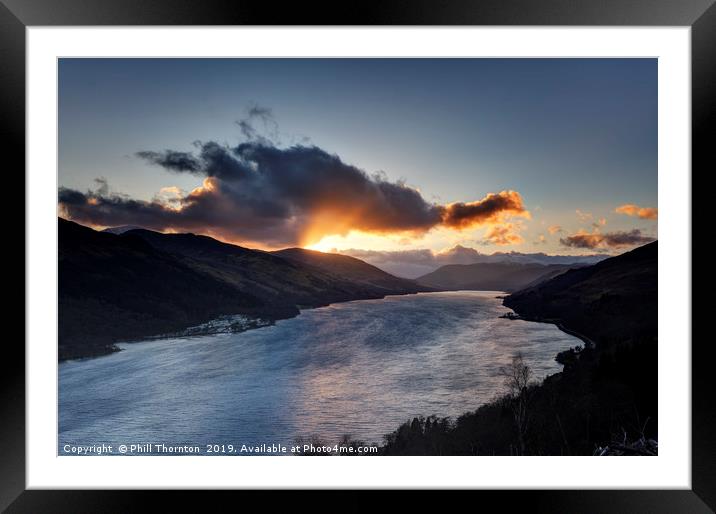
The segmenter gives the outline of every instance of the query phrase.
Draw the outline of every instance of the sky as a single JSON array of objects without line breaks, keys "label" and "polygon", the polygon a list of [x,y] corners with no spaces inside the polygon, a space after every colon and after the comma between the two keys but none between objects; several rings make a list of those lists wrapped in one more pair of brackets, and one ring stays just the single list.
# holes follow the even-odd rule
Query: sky
[{"label": "sky", "polygon": [[59,215],[96,228],[131,224],[166,232],[195,232],[252,248],[273,249],[295,246],[353,254],[367,251],[447,255],[456,248],[484,253],[617,254],[657,237],[657,59],[266,59],[59,59]]}]

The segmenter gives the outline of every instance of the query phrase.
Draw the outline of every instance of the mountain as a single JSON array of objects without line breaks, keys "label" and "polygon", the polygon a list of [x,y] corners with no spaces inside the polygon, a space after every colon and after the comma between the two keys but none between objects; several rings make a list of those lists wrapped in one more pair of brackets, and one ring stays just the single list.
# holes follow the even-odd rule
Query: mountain
[{"label": "mountain", "polygon": [[340,250],[340,254],[360,259],[389,273],[403,278],[414,279],[435,271],[442,266],[449,265],[490,264],[505,263],[550,265],[554,264],[571,265],[590,265],[606,259],[607,255],[600,254],[578,255],[550,255],[540,252],[535,253],[507,252],[496,252],[492,254],[484,254],[474,248],[466,247],[459,244],[436,253],[428,249],[420,249],[389,251],[383,251],[355,249]]},{"label": "mountain", "polygon": [[330,303],[362,299],[382,298],[387,294],[406,294],[424,290],[412,282],[385,275],[369,274],[359,261],[351,264],[363,279],[357,280],[296,260],[220,242],[209,237],[190,234],[164,234],[142,229],[132,229],[119,234],[97,231],[60,218],[58,222],[59,246],[59,353],[61,359],[101,354],[113,351],[113,343],[174,332],[204,323],[220,316],[239,314],[271,321],[297,315],[300,308],[324,306]]},{"label": "mountain", "polygon": [[405,294],[426,290],[407,280],[399,279],[377,269],[371,274],[369,268],[373,267],[356,259],[334,266],[327,264],[333,261],[333,255],[304,251],[312,257],[304,259],[296,258],[299,252],[263,252],[221,242],[207,236],[188,234],[166,234],[145,230],[134,230],[125,234],[140,237],[157,249],[170,253],[186,264],[262,299],[269,305],[299,305],[312,307],[359,298],[379,298],[387,294]]},{"label": "mountain", "polygon": [[[558,354],[557,360],[564,365],[564,371],[550,381],[550,387],[561,392],[565,405],[575,406],[586,399],[589,405],[578,424],[587,418],[591,426],[589,436],[592,447],[610,442],[609,436],[627,429],[630,440],[658,437],[658,247],[656,241],[591,266],[568,271],[550,280],[515,293],[504,299],[504,303],[525,319],[555,323],[561,328],[582,338],[586,342],[582,347],[569,349]],[[670,340],[667,344],[678,344],[682,342]]]},{"label": "mountain", "polygon": [[139,226],[133,225],[121,225],[123,226],[110,227],[103,230],[102,232],[106,232],[114,234],[122,234],[130,230],[143,229],[144,228]]},{"label": "mountain", "polygon": [[[525,289],[536,286],[553,278],[565,272],[565,269],[561,266],[550,266],[551,270],[541,275],[534,280],[520,287],[520,289]],[[577,265],[573,265],[568,267],[570,269],[576,268],[581,266]]]},{"label": "mountain", "polygon": [[550,280],[514,293],[505,299],[504,304],[525,317],[551,320],[555,320],[580,333],[590,334],[590,338],[604,342],[630,340],[656,339],[657,317],[657,262],[658,252],[657,241],[591,266],[570,270]]},{"label": "mountain", "polygon": [[509,263],[476,263],[478,264],[454,265],[447,265],[416,279],[418,283],[441,290],[477,290],[514,291],[564,272],[574,266],[568,265],[545,265],[534,263],[529,264]]},{"label": "mountain", "polygon": [[[555,359],[565,366],[562,371],[546,377],[540,384],[534,383],[508,393],[456,418],[417,417],[405,423],[386,436],[379,453],[383,455],[651,455],[658,453],[658,252],[657,241],[618,256],[609,258],[593,265],[570,270],[507,296],[503,301],[524,319],[557,324],[563,330],[581,338],[584,343],[562,351]],[[517,371],[516,376],[527,377],[530,365],[517,354],[509,371]],[[686,341],[670,340],[666,344],[684,344]],[[525,323],[520,320],[504,322]],[[512,352],[507,344],[505,352]]]},{"label": "mountain", "polygon": [[326,253],[298,248],[290,248],[271,253],[280,257],[314,267],[325,272],[348,279],[354,282],[361,283],[386,290],[386,294],[396,290],[405,290],[415,292],[430,290],[430,288],[418,285],[415,281],[396,277],[382,270],[359,259],[345,255],[333,253]]},{"label": "mountain", "polygon": [[595,264],[609,257],[601,254],[577,255],[549,255],[541,252],[537,253],[524,253],[511,251],[513,252],[496,252],[490,255],[482,255],[475,262],[502,262],[507,263],[509,262],[526,264],[531,263],[537,263],[545,265],[556,264],[579,264],[584,265]]},{"label": "mountain", "polygon": [[58,279],[59,315],[58,339],[60,359],[108,353],[113,350],[112,343],[122,339],[130,339],[174,330],[200,322],[217,315],[239,312],[252,312],[262,307],[260,300],[253,295],[237,295],[234,289],[224,282],[215,279],[187,266],[171,255],[158,251],[140,238],[99,232],[59,218]]}]

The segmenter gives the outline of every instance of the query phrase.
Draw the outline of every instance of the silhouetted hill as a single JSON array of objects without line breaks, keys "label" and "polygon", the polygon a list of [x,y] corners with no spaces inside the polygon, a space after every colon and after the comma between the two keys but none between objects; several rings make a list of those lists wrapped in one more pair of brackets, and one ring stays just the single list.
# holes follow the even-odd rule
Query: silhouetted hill
[{"label": "silhouetted hill", "polygon": [[[156,248],[169,253],[191,267],[232,285],[240,291],[250,292],[265,301],[267,305],[275,307],[288,306],[294,310],[296,306],[315,307],[348,300],[366,298],[379,298],[387,294],[383,289],[327,273],[319,269],[269,253],[220,242],[210,237],[191,234],[165,234],[144,230],[133,230],[126,234],[140,237]],[[397,288],[389,292],[397,294],[413,292]]]},{"label": "silhouetted hill", "polygon": [[556,359],[564,365],[563,371],[549,376],[540,384],[533,384],[499,398],[453,420],[433,417],[415,418],[387,436],[380,453],[384,455],[585,455],[617,453],[649,455],[657,452],[658,428],[657,274],[658,254],[657,241],[591,266],[572,270],[506,297],[504,303],[525,319],[556,323],[564,330],[582,337],[586,343],[559,353]]},{"label": "silhouetted hill", "polygon": [[443,266],[435,271],[420,277],[415,281],[421,284],[443,290],[461,290],[514,291],[536,282],[543,278],[552,277],[578,265],[565,265],[561,264],[545,265],[534,263],[527,264],[513,263],[476,263],[478,264],[454,265]]},{"label": "silhouetted hill", "polygon": [[176,331],[205,322],[222,315],[239,314],[271,320],[295,316],[301,308],[316,307],[343,301],[381,298],[387,294],[415,293],[419,288],[415,284],[384,274],[383,284],[351,279],[296,260],[220,242],[209,237],[190,234],[164,234],[142,229],[128,230],[120,234],[97,231],[59,218],[59,235],[60,359],[112,352],[112,343],[123,340],[142,338]]},{"label": "silhouetted hill", "polygon": [[555,322],[586,335],[591,339],[605,343],[631,340],[656,339],[657,319],[657,241],[623,254],[607,259],[595,265],[571,270],[538,285],[516,292],[505,299],[503,303],[525,317]]},{"label": "silhouetted hill", "polygon": [[128,231],[138,229],[142,229],[144,228],[139,226],[133,225],[121,225],[123,226],[110,227],[103,230],[102,232],[106,232],[114,234],[122,234]]},{"label": "silhouetted hill", "polygon": [[415,281],[396,277],[382,270],[359,259],[345,255],[333,253],[326,253],[298,248],[289,248],[271,253],[280,257],[312,266],[323,271],[358,283],[362,283],[385,290],[387,295],[395,291],[403,291],[416,292],[433,290],[432,288],[419,285]]},{"label": "silhouetted hill", "polygon": [[[536,286],[553,278],[564,273],[565,273],[565,269],[559,266],[555,267],[552,267],[553,269],[539,276],[539,277],[523,286],[519,289],[521,290]],[[580,265],[572,266],[567,267],[569,269],[573,269],[577,267],[583,267]]]},{"label": "silhouetted hill", "polygon": [[112,343],[122,339],[128,339],[166,332],[201,322],[216,315],[255,311],[261,308],[261,301],[252,294],[238,294],[230,285],[190,268],[169,254],[158,251],[139,237],[99,232],[59,218],[59,260],[58,264],[59,314],[59,359],[101,354],[112,351]]}]

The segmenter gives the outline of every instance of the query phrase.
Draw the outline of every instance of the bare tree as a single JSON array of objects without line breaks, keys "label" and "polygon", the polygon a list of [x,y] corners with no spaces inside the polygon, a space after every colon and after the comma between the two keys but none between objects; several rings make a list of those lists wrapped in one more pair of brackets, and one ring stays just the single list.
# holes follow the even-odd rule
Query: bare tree
[{"label": "bare tree", "polygon": [[518,353],[512,359],[510,365],[501,368],[500,372],[504,379],[504,384],[507,390],[507,393],[511,400],[510,405],[514,419],[518,438],[518,442],[521,454],[525,455],[525,436],[527,429],[529,417],[528,406],[529,408],[529,387],[532,381],[533,373],[531,369],[524,361],[522,354]]}]

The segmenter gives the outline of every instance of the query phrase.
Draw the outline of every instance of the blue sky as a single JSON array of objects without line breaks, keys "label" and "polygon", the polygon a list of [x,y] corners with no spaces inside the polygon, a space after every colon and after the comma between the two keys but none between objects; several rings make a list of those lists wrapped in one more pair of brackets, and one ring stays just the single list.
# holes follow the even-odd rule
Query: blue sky
[{"label": "blue sky", "polygon": [[[615,213],[615,208],[625,204],[657,208],[657,61],[653,59],[61,59],[59,67],[59,186],[83,192],[96,187],[95,178],[106,178],[110,192],[149,202],[162,189],[173,185],[186,193],[202,185],[202,176],[164,169],[136,156],[136,152],[173,150],[195,153],[194,141],[213,141],[235,147],[243,138],[236,121],[245,118],[252,105],[270,109],[272,120],[256,120],[255,129],[272,131],[277,123],[280,148],[311,144],[370,174],[382,170],[389,181],[403,180],[429,203],[473,202],[504,190],[518,191],[530,216],[518,218],[511,228],[520,234],[521,243],[493,244],[485,238],[486,224],[455,231],[438,227],[423,234],[376,233],[326,234],[323,242],[310,241],[316,249],[374,247],[382,250],[427,247],[437,252],[456,243],[485,250],[545,251],[549,253],[582,252],[588,248],[566,247],[559,240],[578,232],[638,231],[656,237],[655,219]],[[558,225],[562,231],[550,234],[547,228]],[[255,237],[240,242],[262,245]]]}]

